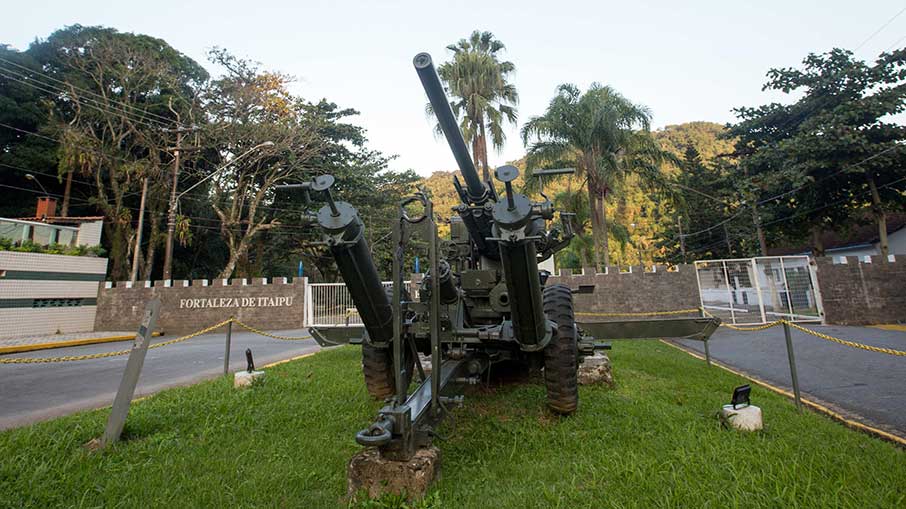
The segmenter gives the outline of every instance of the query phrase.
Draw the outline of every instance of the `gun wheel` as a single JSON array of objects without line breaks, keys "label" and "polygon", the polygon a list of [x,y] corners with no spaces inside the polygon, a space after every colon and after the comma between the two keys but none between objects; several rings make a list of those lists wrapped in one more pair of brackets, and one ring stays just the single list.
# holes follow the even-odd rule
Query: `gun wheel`
[{"label": "gun wheel", "polygon": [[[386,399],[396,393],[395,374],[393,363],[393,355],[392,344],[388,347],[380,348],[365,342],[362,346],[362,365],[365,382],[369,394],[376,399]],[[403,363],[405,370],[403,381],[407,388],[412,379],[416,361],[409,345],[403,343]],[[387,289],[388,299],[392,301],[392,291]],[[408,296],[404,295],[404,299],[408,300]]]},{"label": "gun wheel", "polygon": [[553,285],[544,288],[543,296],[544,310],[547,319],[554,321],[557,325],[555,336],[544,350],[544,376],[547,393],[547,403],[551,410],[560,414],[572,414],[578,407],[578,356],[572,294],[566,285]]}]

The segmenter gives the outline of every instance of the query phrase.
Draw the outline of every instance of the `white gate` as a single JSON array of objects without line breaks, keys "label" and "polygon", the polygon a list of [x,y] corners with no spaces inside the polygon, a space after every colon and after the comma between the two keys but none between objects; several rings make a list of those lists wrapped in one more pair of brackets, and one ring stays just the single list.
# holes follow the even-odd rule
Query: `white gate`
[{"label": "white gate", "polygon": [[739,259],[695,261],[697,279],[702,307],[710,313],[731,324],[764,324],[780,319],[798,322],[822,322],[823,313],[815,269],[808,256],[782,256]]},{"label": "white gate", "polygon": [[[308,283],[305,290],[305,326],[339,326],[362,325],[361,319],[356,309],[349,291],[345,283]],[[383,283],[385,288],[391,287],[392,283],[388,281]],[[404,286],[408,287],[411,283],[404,280]]]}]

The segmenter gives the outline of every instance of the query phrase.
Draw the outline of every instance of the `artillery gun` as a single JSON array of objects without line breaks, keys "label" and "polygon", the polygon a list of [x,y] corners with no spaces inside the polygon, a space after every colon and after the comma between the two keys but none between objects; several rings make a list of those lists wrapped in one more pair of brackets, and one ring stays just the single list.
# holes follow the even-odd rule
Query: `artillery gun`
[{"label": "artillery gun", "polygon": [[[506,192],[500,197],[491,182],[481,181],[464,142],[429,54],[419,53],[413,63],[466,185],[453,178],[461,203],[454,208],[450,239],[440,241],[432,201],[423,190],[401,202],[391,236],[395,250],[390,291],[385,290],[369,252],[363,223],[352,204],[335,200],[330,190],[335,180],[328,174],[294,187],[321,194],[327,203],[308,219],[318,224],[364,325],[349,327],[315,327],[310,330],[320,345],[361,344],[364,379],[370,395],[386,401],[373,424],[355,434],[358,444],[377,447],[384,458],[408,461],[419,447],[430,445],[436,426],[452,405],[462,403],[463,397],[452,392],[458,386],[477,383],[496,364],[509,361],[543,373],[549,409],[559,414],[572,414],[578,407],[577,371],[582,357],[610,347],[585,333],[574,320],[573,290],[563,285],[546,285],[549,274],[537,265],[568,245],[573,235],[569,214],[556,212],[549,198],[536,202],[512,188],[519,171],[513,166],[500,166],[494,173]],[[429,268],[416,291],[410,292],[403,285],[404,252],[413,235],[427,242]],[[430,355],[431,371],[426,376],[418,354]],[[543,170],[534,173],[540,178],[573,170]],[[689,330],[711,335],[700,323]],[[416,204],[422,212],[411,218],[409,211]],[[413,391],[407,391],[417,372],[419,380]]]}]

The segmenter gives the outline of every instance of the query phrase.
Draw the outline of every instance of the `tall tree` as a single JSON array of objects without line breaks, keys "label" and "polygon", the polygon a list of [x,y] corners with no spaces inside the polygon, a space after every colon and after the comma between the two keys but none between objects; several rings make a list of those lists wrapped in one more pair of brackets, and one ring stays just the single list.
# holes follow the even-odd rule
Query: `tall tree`
[{"label": "tall tree", "polygon": [[893,186],[906,175],[906,152],[900,145],[906,138],[906,127],[889,118],[906,110],[906,49],[881,54],[872,66],[854,58],[851,51],[834,49],[824,54],[811,54],[804,58],[802,68],[770,69],[764,89],[801,94],[801,98],[790,104],[770,104],[755,108],[739,108],[735,110],[740,122],[730,128],[729,135],[739,137],[736,147],[754,204],[774,215],[773,224],[782,227],[783,236],[792,241],[811,236],[814,252],[822,254],[821,233],[827,229],[841,230],[869,215],[878,226],[881,255],[888,254],[886,216],[888,210],[902,208],[906,202],[903,192]]},{"label": "tall tree", "polygon": [[[504,128],[506,123],[515,124],[517,119],[518,94],[515,87],[508,81],[515,68],[514,63],[500,60],[500,53],[505,50],[504,44],[495,38],[491,32],[476,30],[468,37],[446,47],[453,53],[452,60],[438,66],[438,74],[454,99],[450,103],[453,111],[461,120],[460,126],[464,137],[471,145],[474,165],[482,169],[484,181],[491,179],[488,159],[488,138],[496,150],[502,148],[505,142]],[[439,124],[437,130],[440,134]]]},{"label": "tall tree", "polygon": [[635,175],[643,186],[662,182],[661,164],[671,156],[661,149],[650,133],[650,112],[646,107],[633,103],[611,88],[594,83],[584,95],[575,85],[566,84],[558,86],[558,93],[551,101],[544,115],[532,118],[522,127],[523,142],[528,146],[527,163],[530,169],[545,164],[567,164],[575,166],[579,175],[585,179],[590,207],[596,267],[609,265],[609,231],[605,205],[612,192],[630,175]]},{"label": "tall tree", "polygon": [[[117,32],[113,29],[75,25],[53,33],[47,40],[35,44],[27,51],[41,64],[42,80],[35,80],[49,91],[54,104],[50,124],[59,142],[60,174],[69,176],[77,172],[94,182],[94,195],[91,200],[105,215],[106,237],[110,243],[111,276],[125,280],[130,268],[129,252],[135,233],[132,223],[132,196],[139,194],[144,178],[159,180],[163,177],[161,164],[167,158],[165,151],[168,141],[165,129],[174,126],[171,105],[175,103],[178,108],[193,107],[190,98],[207,78],[206,70],[161,40],[149,36]],[[149,186],[153,190],[163,187]]]},{"label": "tall tree", "polygon": [[226,75],[213,81],[205,96],[209,123],[204,133],[205,143],[219,148],[218,157],[222,168],[213,174],[211,204],[220,220],[220,232],[229,250],[229,257],[219,276],[229,279],[260,233],[278,226],[280,221],[267,209],[274,197],[274,186],[285,182],[306,180],[314,175],[313,159],[323,150],[317,126],[305,118],[306,104],[287,90],[290,77],[277,73],[260,70],[255,63],[238,58],[221,49],[213,49],[210,54],[210,60],[226,69]]}]

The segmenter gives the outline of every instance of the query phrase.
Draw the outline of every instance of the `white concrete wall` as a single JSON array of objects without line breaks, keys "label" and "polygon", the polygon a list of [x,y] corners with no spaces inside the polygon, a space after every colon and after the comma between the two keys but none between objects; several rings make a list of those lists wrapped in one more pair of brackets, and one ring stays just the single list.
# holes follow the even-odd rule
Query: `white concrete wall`
[{"label": "white concrete wall", "polygon": [[888,236],[889,254],[902,255],[906,255],[906,228],[904,228],[892,233]]},{"label": "white concrete wall", "polygon": [[100,245],[102,231],[103,221],[93,221],[95,222],[83,223],[79,226],[76,245],[85,245],[91,247]]},{"label": "white concrete wall", "polygon": [[[0,338],[6,337],[62,333],[87,332],[92,331],[95,319],[98,288],[106,273],[107,259],[101,258],[0,251]],[[65,304],[78,304],[53,307],[42,307],[51,304]]]}]

